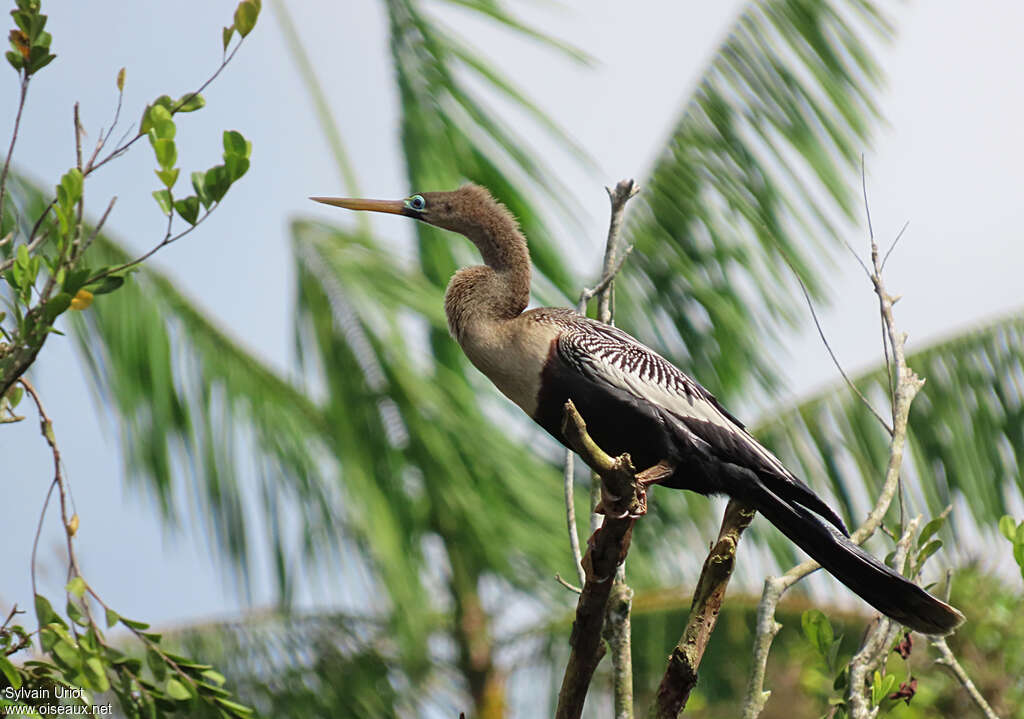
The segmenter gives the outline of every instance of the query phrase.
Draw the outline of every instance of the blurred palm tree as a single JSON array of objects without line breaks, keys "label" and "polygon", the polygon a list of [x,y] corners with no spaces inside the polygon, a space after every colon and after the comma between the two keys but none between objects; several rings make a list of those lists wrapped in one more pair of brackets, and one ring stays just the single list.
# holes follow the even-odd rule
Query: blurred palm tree
[{"label": "blurred palm tree", "polygon": [[[507,692],[507,682],[552,682],[540,669],[508,677],[518,647],[557,655],[559,643],[543,639],[574,600],[550,579],[556,571],[572,576],[558,482],[560,453],[510,409],[467,363],[447,334],[441,308],[444,285],[457,266],[473,261],[467,246],[417,223],[415,262],[404,262],[364,223],[349,228],[296,218],[291,227],[298,291],[295,322],[298,377],[283,378],[236,342],[166,277],[146,268],[124,289],[78,317],[75,332],[101,398],[119,412],[129,474],[155,493],[168,519],[187,485],[220,553],[245,581],[258,543],[267,544],[285,607],[301,576],[327,576],[337,603],[359,615],[319,615],[284,632],[296,645],[278,639],[261,670],[271,673],[289,665],[289,652],[305,647],[309,675],[288,691],[319,695],[308,676],[350,677],[353,682],[327,681],[333,693],[351,691],[353,716],[439,711],[455,717],[469,696],[478,717],[500,717],[510,702],[544,701],[535,690]],[[893,32],[873,2],[866,0],[759,0],[744,7],[680,115],[629,219],[625,233],[637,248],[618,286],[618,321],[730,401],[754,387],[770,393],[778,384],[771,351],[803,315],[794,270],[818,301],[825,299],[814,270],[831,256],[840,225],[853,217],[856,160],[878,115],[874,99],[881,77],[868,41]],[[537,266],[537,300],[566,305],[588,278],[574,275],[545,218],[573,210],[544,204],[564,194],[544,164],[490,104],[499,94],[571,148],[573,143],[482,54],[441,24],[423,0],[384,0],[409,189],[438,189],[472,181],[488,186],[519,217]],[[930,383],[914,407],[909,496],[918,508],[934,511],[960,496],[981,523],[1003,514],[1008,492],[992,478],[1015,478],[1024,438],[1020,343],[1024,317],[1015,314],[918,351],[909,361]],[[813,484],[833,491],[849,520],[862,515],[862,500],[880,484],[886,439],[860,403],[841,385],[765,419],[761,435]],[[691,580],[701,558],[683,548],[702,547],[716,525],[704,499],[673,493],[641,524],[630,561],[631,582],[641,590]],[[519,22],[496,0],[445,0],[549,46],[554,54],[585,62],[583,54]],[[276,13],[315,100],[321,92],[281,1]],[[325,132],[351,192],[357,179],[329,117],[320,110]],[[753,534],[783,562],[793,550],[771,531]],[[868,395],[885,395],[884,367],[857,380]],[[114,264],[126,253],[107,236],[96,247]]]}]

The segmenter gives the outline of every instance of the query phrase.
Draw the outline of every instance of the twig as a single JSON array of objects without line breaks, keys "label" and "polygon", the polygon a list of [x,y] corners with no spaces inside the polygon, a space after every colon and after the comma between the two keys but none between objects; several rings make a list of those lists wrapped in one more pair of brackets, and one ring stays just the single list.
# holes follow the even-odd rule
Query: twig
[{"label": "twig", "polygon": [[[578,313],[585,314],[588,301],[598,295],[599,307],[604,306],[608,313],[606,317],[599,314],[599,320],[608,323],[612,323],[611,306],[604,301],[615,278],[633,248],[629,247],[620,253],[618,249],[626,203],[639,192],[639,188],[631,178],[618,182],[614,189],[606,187],[611,206],[610,218],[601,279],[593,288],[583,288],[576,308]],[[566,450],[563,484],[570,547],[581,586],[585,580],[581,565],[582,557],[580,549],[576,522],[573,478],[574,474],[574,458],[572,450]],[[592,534],[597,528],[598,515],[591,512],[590,529]],[[597,504],[596,480],[592,485],[591,509]]]},{"label": "twig", "polygon": [[113,119],[109,128],[105,134],[101,128],[97,142],[93,152],[87,162],[82,174],[86,174],[92,170],[95,161],[99,154],[108,142],[118,123],[123,103],[123,85],[119,89],[118,100]]},{"label": "twig", "polygon": [[907,229],[909,225],[909,220],[904,223],[904,225],[897,234],[890,247],[885,254],[882,260],[881,267],[884,271],[885,264]]},{"label": "twig", "polygon": [[[214,73],[196,90],[183,96],[180,102],[171,109],[171,115],[175,114],[178,110],[198,95],[202,93],[205,88],[211,84],[231,61],[244,42],[242,37],[231,53],[227,55]],[[141,130],[126,142],[123,141],[103,159],[88,167],[88,172],[91,173],[127,151],[133,144],[143,137]]]},{"label": "twig", "polygon": [[[868,210],[868,221],[873,270],[871,278],[893,355],[893,376],[895,387],[892,415],[892,431],[888,461],[882,490],[867,518],[850,537],[854,543],[862,544],[877,531],[888,508],[900,488],[900,473],[906,441],[910,404],[925,382],[907,366],[904,350],[906,335],[897,331],[893,311],[895,299],[887,292],[882,279],[877,247]],[[806,560],[781,576],[766,578],[761,600],[758,609],[756,636],[753,648],[753,659],[744,704],[743,719],[753,719],[759,715],[771,693],[764,690],[765,671],[772,640],[782,626],[775,620],[776,607],[784,592],[820,566],[816,561]],[[866,203],[866,183],[864,189]]]},{"label": "twig", "polygon": [[570,639],[570,655],[559,694],[556,719],[577,719],[581,714],[592,676],[605,651],[600,636],[617,568],[624,560],[629,548],[633,523],[646,509],[644,493],[639,486],[644,474],[637,475],[627,454],[612,459],[587,434],[585,423],[570,401],[566,403],[562,432],[567,441],[593,470],[599,474],[607,490],[606,496],[620,498],[605,508],[606,514],[601,529],[592,536],[582,563],[586,578],[578,603]]},{"label": "twig", "polygon": [[[582,556],[580,548],[576,519],[574,492],[574,453],[567,449],[564,466],[563,486],[568,536],[574,566],[581,586],[585,583],[585,575],[582,565]],[[579,593],[580,589],[573,587],[562,582],[565,586],[570,587]],[[557,574],[555,579],[561,579]]]},{"label": "twig", "polygon": [[634,592],[621,576],[622,564],[616,573],[606,611],[602,635],[610,650],[612,663],[613,710],[615,719],[632,719],[634,712],[633,677],[631,655],[631,624],[630,617]]},{"label": "twig", "polygon": [[54,464],[54,476],[41,513],[33,546],[31,571],[33,588],[33,593],[36,594],[35,566],[35,557],[43,520],[54,488],[59,489],[62,521],[65,532],[70,574],[80,574],[72,540],[75,530],[67,510],[67,496],[66,485],[62,474],[60,450],[56,442],[51,419],[48,415],[35,388],[29,381],[22,377],[19,381],[34,402],[40,417],[40,430],[51,450]]},{"label": "twig", "polygon": [[168,220],[168,228],[162,241],[141,256],[135,259],[118,266],[110,268],[88,279],[85,284],[90,284],[115,273],[120,272],[140,264],[157,252],[180,239],[195,230],[219,205],[219,203],[213,205],[192,225],[183,231],[172,236],[170,230],[173,219],[173,208]]},{"label": "twig", "polygon": [[834,364],[846,383],[884,427],[890,436],[894,433],[892,428],[849,377],[839,361],[825,335],[807,288],[803,281],[794,271],[795,275],[806,301],[820,337]]},{"label": "twig", "polygon": [[685,707],[692,689],[696,686],[699,665],[717,620],[734,566],[736,553],[741,534],[750,524],[755,514],[754,510],[731,498],[726,507],[718,538],[705,561],[694,594],[688,622],[679,641],[671,654],[657,694],[654,715],[660,719],[675,719]]},{"label": "twig", "polygon": [[[871,705],[871,689],[869,678],[874,670],[882,663],[900,630],[899,624],[887,617],[879,616],[878,620],[868,632],[859,650],[852,658],[849,664],[849,675],[847,695],[851,719],[873,719],[878,713],[878,708]],[[919,515],[910,521],[898,541],[893,561],[893,567],[902,572],[906,572],[905,564],[911,542],[923,517]]]},{"label": "twig", "polygon": [[[565,580],[559,573],[555,573],[555,580],[564,587],[569,590],[579,595],[582,591],[582,587],[574,585]],[[582,585],[585,581],[585,575],[583,579]],[[580,569],[582,575],[582,566]]]},{"label": "twig", "polygon": [[1000,719],[979,691],[949,647],[945,637],[936,637],[931,639],[931,645],[937,650],[940,655],[936,662],[948,669],[959,682],[987,719]]},{"label": "twig", "polygon": [[[624,562],[617,567],[612,590],[613,599],[609,603],[602,634],[611,652],[613,700],[616,719],[632,719],[634,714],[630,616],[633,591],[626,583]],[[595,287],[581,292],[578,311],[584,315],[588,300],[596,296],[598,304],[597,320],[609,324],[614,324],[613,282],[634,247],[629,246],[620,252],[621,232],[626,203],[640,191],[633,179],[625,179],[618,182],[614,188],[606,187],[610,205],[610,220],[602,266],[602,277]],[[591,481],[590,514],[591,534],[597,530],[598,516],[595,511],[600,495],[601,480],[595,474]]]},{"label": "twig", "polygon": [[4,205],[6,196],[6,183],[10,164],[20,126],[20,123],[26,99],[29,82],[29,75],[26,73],[22,79],[20,87],[20,96],[10,143],[6,154],[2,172],[0,172],[0,222],[2,222]]}]

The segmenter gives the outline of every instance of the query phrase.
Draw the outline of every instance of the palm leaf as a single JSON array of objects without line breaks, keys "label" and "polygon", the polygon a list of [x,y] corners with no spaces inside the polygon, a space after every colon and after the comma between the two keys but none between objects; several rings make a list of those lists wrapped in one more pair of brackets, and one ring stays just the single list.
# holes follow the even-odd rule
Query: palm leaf
[{"label": "palm leaf", "polygon": [[[903,478],[911,510],[936,514],[961,498],[979,526],[990,526],[1011,510],[1011,499],[1024,493],[1024,479],[1020,469],[1024,451],[1024,312],[1018,311],[909,352],[907,362],[927,382],[911,407],[908,438],[910,454]],[[803,477],[827,486],[840,499],[845,516],[852,521],[864,516],[882,484],[889,438],[861,401],[841,383],[772,416],[754,431]],[[884,403],[889,380],[883,366],[853,377],[854,384],[868,397]],[[953,526],[968,526],[968,518],[954,515]]]},{"label": "palm leaf", "polygon": [[787,265],[792,265],[815,295],[821,290],[813,268],[834,244],[837,221],[853,213],[851,170],[877,116],[874,98],[881,74],[866,47],[868,36],[891,34],[873,3],[860,0],[762,0],[748,4],[711,60],[703,79],[686,105],[635,206],[626,231],[638,250],[627,265],[619,296],[619,320],[728,399],[753,382],[771,387],[777,378],[770,356],[771,337],[795,319],[800,300]]}]

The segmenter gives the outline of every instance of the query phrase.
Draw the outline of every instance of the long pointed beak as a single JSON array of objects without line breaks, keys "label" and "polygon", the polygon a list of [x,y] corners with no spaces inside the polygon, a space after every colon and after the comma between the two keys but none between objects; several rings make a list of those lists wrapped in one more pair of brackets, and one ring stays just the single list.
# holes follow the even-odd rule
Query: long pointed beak
[{"label": "long pointed beak", "polygon": [[353,210],[360,210],[394,214],[404,214],[405,205],[403,200],[381,200],[352,198],[310,197],[309,199],[321,203]]}]

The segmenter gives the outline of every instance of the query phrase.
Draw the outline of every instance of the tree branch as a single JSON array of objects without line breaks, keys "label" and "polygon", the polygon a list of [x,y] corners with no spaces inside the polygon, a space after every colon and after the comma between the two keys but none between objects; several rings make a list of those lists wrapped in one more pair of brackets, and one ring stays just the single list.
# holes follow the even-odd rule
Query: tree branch
[{"label": "tree branch", "polygon": [[660,719],[675,719],[684,708],[697,681],[698,669],[718,616],[733,569],[740,536],[752,521],[756,511],[731,498],[727,504],[718,538],[705,561],[694,594],[688,622],[679,641],[671,654],[657,694],[654,716]]},{"label": "tree branch", "polygon": [[[625,582],[623,567],[619,565],[613,589],[615,598],[610,606],[602,634],[612,651],[613,690],[616,719],[633,719],[633,705],[630,612],[633,593]],[[610,324],[613,320],[613,282],[632,250],[632,246],[620,251],[622,225],[626,203],[640,191],[633,179],[626,179],[617,183],[614,189],[606,187],[611,207],[609,226],[600,281],[592,288],[583,288],[577,306],[577,311],[584,315],[590,298],[598,297],[598,320]],[[575,514],[574,485],[574,458],[572,450],[567,450],[563,480],[567,526],[573,559],[581,586],[586,584],[586,574],[582,565]],[[601,480],[594,476],[591,490],[591,534],[597,531],[598,516],[593,510],[597,505]]]},{"label": "tree branch", "polygon": [[940,655],[936,663],[947,668],[959,682],[987,719],[1000,719],[982,695],[957,659],[948,645],[945,637],[936,637],[931,639],[931,645]]},{"label": "tree branch", "polygon": [[[925,382],[906,363],[904,348],[907,335],[897,330],[892,307],[898,299],[888,294],[883,281],[878,249],[871,229],[870,244],[872,270],[869,274],[878,301],[885,334],[892,349],[895,390],[892,411],[892,436],[884,483],[880,494],[867,518],[850,537],[853,542],[862,544],[877,531],[893,499],[900,487],[900,473],[906,441],[910,404]],[[820,567],[816,561],[808,560],[791,569],[782,576],[766,578],[761,600],[758,608],[756,637],[753,648],[753,658],[742,715],[744,719],[756,719],[771,693],[764,690],[765,670],[772,640],[782,626],[775,620],[775,612],[782,595],[793,585]]]},{"label": "tree branch", "polygon": [[10,143],[5,158],[2,170],[0,173],[0,223],[2,223],[4,205],[6,196],[6,183],[12,156],[19,130],[22,114],[26,99],[29,82],[29,76],[26,72],[21,82],[19,100],[13,129]]},{"label": "tree branch", "polygon": [[[854,655],[849,663],[848,698],[851,719],[873,719],[878,713],[878,707],[871,704],[871,684],[869,680],[873,672],[884,660],[901,629],[898,623],[882,615],[867,633],[858,652]],[[898,542],[892,566],[903,573],[907,571],[905,565],[910,546],[922,518],[920,514],[910,521]]]},{"label": "tree branch", "polygon": [[562,431],[567,442],[601,478],[606,502],[604,523],[591,538],[582,563],[585,574],[585,582],[579,599],[570,637],[570,655],[559,694],[556,719],[576,719],[580,717],[593,674],[605,651],[601,637],[607,607],[617,569],[625,559],[629,547],[633,524],[646,510],[646,497],[641,485],[644,473],[638,475],[627,453],[613,458],[606,454],[587,434],[585,422],[570,401],[566,403]]}]

